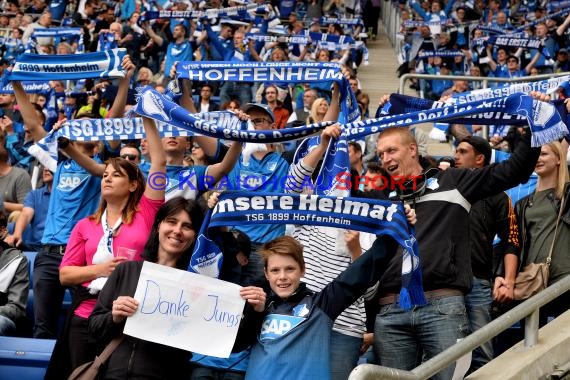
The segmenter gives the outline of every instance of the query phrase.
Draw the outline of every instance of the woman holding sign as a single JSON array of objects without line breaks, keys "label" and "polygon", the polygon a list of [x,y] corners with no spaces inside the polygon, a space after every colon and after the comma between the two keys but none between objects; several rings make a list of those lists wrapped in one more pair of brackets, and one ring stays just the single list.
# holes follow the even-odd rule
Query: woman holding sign
[{"label": "woman holding sign", "polygon": [[[194,201],[178,197],[168,201],[159,209],[143,254],[145,260],[167,266],[185,270],[188,266],[198,231],[202,222],[203,214]],[[122,342],[109,358],[102,379],[148,378],[157,379],[177,379],[190,377],[189,360],[191,356],[190,352],[126,336]],[[117,267],[108,280],[100,295],[96,306],[89,320],[89,330],[91,337],[98,340],[101,350],[112,340],[122,334],[126,319],[134,314],[139,306],[139,302],[133,298],[143,266],[143,262],[125,262]],[[265,303],[265,293],[260,288],[242,288],[241,294],[258,312],[262,311]]]},{"label": "woman holding sign", "polygon": [[[157,211],[164,202],[164,189],[159,186],[145,186],[144,176],[136,164],[121,158],[111,158],[106,162],[101,185],[101,200],[97,211],[92,215],[79,221],[72,230],[60,268],[60,280],[63,286],[77,286],[72,307],[73,313],[67,320],[67,337],[61,338],[68,343],[71,369],[93,359],[95,350],[88,338],[88,319],[95,305],[98,294],[108,277],[121,262],[128,260],[141,260],[141,255]],[[153,120],[145,118],[143,122],[149,145],[150,154],[152,161],[150,176],[156,173],[165,171],[166,160],[158,132]],[[52,360],[64,360],[68,359],[55,356]]]}]

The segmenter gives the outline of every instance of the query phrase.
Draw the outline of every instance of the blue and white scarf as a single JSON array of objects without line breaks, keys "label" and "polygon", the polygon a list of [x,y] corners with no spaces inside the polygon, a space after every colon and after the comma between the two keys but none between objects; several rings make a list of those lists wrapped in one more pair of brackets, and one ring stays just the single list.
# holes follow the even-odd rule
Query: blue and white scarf
[{"label": "blue and white scarf", "polygon": [[361,18],[359,17],[353,18],[347,19],[349,18],[338,18],[334,17],[324,16],[320,18],[320,24],[323,25],[335,24],[353,26],[364,26],[364,24]]},{"label": "blue and white scarf", "polygon": [[256,12],[268,10],[268,6],[264,4],[250,4],[242,6],[230,7],[219,9],[208,9],[204,11],[199,10],[193,11],[173,11],[169,10],[153,11],[144,12],[138,20],[138,24],[141,25],[143,21],[148,21],[158,19],[180,18],[189,19],[194,19],[196,20],[205,17],[212,19],[217,18],[236,17],[234,16],[240,17],[249,18],[248,12],[252,11]]},{"label": "blue and white scarf", "polygon": [[245,35],[246,40],[266,43],[269,42],[277,42],[282,43],[293,44],[306,45],[311,42],[310,38],[306,36],[296,35],[282,35],[278,36],[259,33],[248,33]]},{"label": "blue and white scarf", "polygon": [[147,87],[139,96],[137,104],[132,111],[137,114],[162,122],[199,134],[222,139],[234,141],[262,143],[270,143],[283,142],[306,137],[316,133],[333,123],[317,123],[301,128],[287,128],[279,130],[265,130],[261,131],[251,130],[239,130],[218,124],[218,121],[213,122],[209,122],[202,118],[197,114],[193,114],[150,87]]},{"label": "blue and white scarf", "polygon": [[443,50],[429,51],[423,50],[419,52],[417,56],[420,58],[432,57],[436,56],[441,57],[451,57],[464,56],[463,52],[459,50]]},{"label": "blue and white scarf", "polygon": [[[77,119],[66,121],[56,133],[56,137],[65,137],[71,140],[78,141],[112,141],[140,139],[145,137],[142,119],[137,117],[132,118],[83,119]],[[196,114],[195,117],[225,129],[234,130],[238,131],[247,129],[247,123],[241,120],[233,113],[229,111],[216,111],[212,112]],[[157,128],[161,137],[192,136],[196,134],[192,131],[187,129],[183,129],[167,123],[161,122],[157,122]]]},{"label": "blue and white scarf", "polygon": [[[49,94],[51,90],[51,85],[50,87],[49,82],[40,81],[38,82],[26,82],[22,83],[24,90],[27,94]],[[15,94],[11,83],[8,83],[0,88],[0,94]]]},{"label": "blue and white scarf", "polygon": [[126,72],[121,65],[123,57],[127,54],[126,49],[115,49],[107,51],[83,54],[67,55],[47,55],[25,54],[21,55],[16,61],[12,70],[5,73],[4,78],[9,81],[16,80],[30,80],[34,81],[57,80],[72,80],[90,78],[121,78],[125,76]]},{"label": "blue and white scarf", "polygon": [[488,25],[479,25],[475,28],[488,34],[493,35],[503,35],[509,32],[509,30],[502,28],[498,26]]},{"label": "blue and white scarf", "polygon": [[[403,95],[393,94],[390,98],[401,98],[406,107],[400,109],[392,108],[392,101],[385,109],[391,116],[384,117],[346,124],[344,128],[348,129],[349,138],[357,138],[381,131],[390,127],[405,127],[423,122],[435,122],[440,121],[464,124],[522,124],[523,120],[513,116],[522,116],[525,120],[523,125],[529,124],[533,135],[531,141],[533,147],[538,147],[568,135],[568,130],[557,108],[552,104],[536,100],[525,94],[517,93],[506,97],[487,100],[480,100],[468,103],[448,105],[440,102],[434,102],[408,97]],[[409,112],[415,107],[417,111]],[[401,114],[397,113],[401,111],[408,112]]]},{"label": "blue and white scarf", "polygon": [[510,35],[499,35],[482,38],[474,39],[473,41],[474,45],[480,46],[489,44],[497,46],[501,46],[526,48],[539,49],[542,45],[541,39],[535,38],[515,37],[509,34]]},{"label": "blue and white scarf", "polygon": [[317,83],[325,81],[333,81],[339,83],[341,99],[341,115],[339,119],[340,123],[356,120],[360,115],[355,96],[351,90],[348,82],[341,72],[341,65],[337,63],[301,62],[280,62],[276,63],[270,62],[180,62],[177,66],[177,79],[188,79],[194,81],[218,81],[241,82],[260,82],[280,84],[305,83]]},{"label": "blue and white scarf", "polygon": [[309,32],[309,36],[313,43],[331,43],[343,45],[345,44],[352,45],[355,43],[354,39],[349,35],[338,35],[326,33]]},{"label": "blue and white scarf", "polygon": [[61,27],[59,28],[38,28],[33,30],[32,36],[36,37],[79,37],[82,33],[82,29],[77,27],[68,28],[66,27]]},{"label": "blue and white scarf", "polygon": [[103,32],[103,31],[99,33],[99,38],[97,47],[97,51],[105,51],[118,48],[118,43],[115,39],[115,33],[111,32]]},{"label": "blue and white scarf", "polygon": [[508,96],[517,93],[528,93],[532,91],[536,91],[548,94],[555,92],[562,84],[567,83],[570,79],[570,75],[565,75],[544,80],[524,83],[515,83],[510,85],[494,88],[480,89],[453,95],[452,99],[448,100],[447,102],[462,104],[478,100],[489,99]]},{"label": "blue and white scarf", "polygon": [[219,275],[222,260],[222,253],[217,243],[208,236],[215,236],[207,232],[210,228],[251,223],[255,214],[257,223],[312,225],[316,225],[361,231],[379,235],[388,235],[397,241],[403,248],[402,285],[400,296],[400,306],[405,309],[426,304],[422,286],[421,268],[418,247],[414,232],[407,223],[402,202],[397,202],[354,198],[326,197],[314,195],[302,195],[262,193],[225,192],[220,195],[219,201],[213,210],[209,211],[198,238],[188,270],[194,272],[215,277]]}]

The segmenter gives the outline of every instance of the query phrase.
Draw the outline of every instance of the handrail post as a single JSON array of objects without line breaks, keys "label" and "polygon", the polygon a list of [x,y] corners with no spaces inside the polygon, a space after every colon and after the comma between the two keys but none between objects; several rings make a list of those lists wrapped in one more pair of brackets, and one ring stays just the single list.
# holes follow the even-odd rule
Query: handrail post
[{"label": "handrail post", "polygon": [[538,308],[525,318],[525,328],[524,343],[524,347],[527,348],[534,346],[538,343],[539,323],[539,317],[540,309]]}]

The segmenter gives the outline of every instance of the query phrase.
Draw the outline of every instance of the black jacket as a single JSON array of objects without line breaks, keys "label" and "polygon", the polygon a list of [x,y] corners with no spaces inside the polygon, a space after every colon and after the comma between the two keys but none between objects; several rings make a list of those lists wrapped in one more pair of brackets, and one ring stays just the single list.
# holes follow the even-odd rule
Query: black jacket
[{"label": "black jacket", "polygon": [[[518,229],[513,207],[509,197],[503,192],[484,199],[473,204],[469,215],[470,219],[470,241],[473,276],[479,279],[492,280],[496,271],[493,264],[495,260],[498,264],[503,261],[504,255],[509,254],[519,255],[519,242]],[[494,261],[493,252],[493,241],[496,234],[501,239],[501,250],[494,250],[497,255]]]},{"label": "black jacket", "polygon": [[[530,132],[521,140],[512,156],[507,161],[477,169],[460,169],[452,168],[445,171],[436,171],[432,169],[424,172],[426,188],[424,193],[408,197],[407,201],[415,208],[418,222],[415,227],[422,267],[424,291],[445,288],[453,288],[466,293],[470,290],[472,282],[472,273],[469,240],[469,212],[473,203],[501,192],[526,181],[532,172],[541,149],[530,147]],[[385,274],[380,281],[380,296],[387,293],[399,293],[401,286],[402,254],[397,254],[391,262]],[[391,193],[393,199],[399,199],[398,195]]]}]

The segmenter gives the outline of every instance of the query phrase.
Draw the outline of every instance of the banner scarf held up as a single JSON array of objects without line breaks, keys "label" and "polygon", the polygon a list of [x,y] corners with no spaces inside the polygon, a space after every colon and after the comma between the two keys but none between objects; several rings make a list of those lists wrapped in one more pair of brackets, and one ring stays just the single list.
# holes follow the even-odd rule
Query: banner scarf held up
[{"label": "banner scarf held up", "polygon": [[408,225],[402,203],[398,202],[342,197],[328,197],[309,195],[261,193],[227,192],[221,194],[215,208],[209,212],[198,236],[188,269],[189,271],[214,277],[218,277],[223,259],[221,250],[216,242],[210,238],[209,229],[224,226],[251,223],[254,218],[256,223],[316,225],[355,230],[380,235],[388,235],[398,242],[403,249],[402,278],[402,287],[400,295],[400,306],[405,309],[409,309],[413,306],[426,305],[426,300],[423,292],[420,259],[417,242],[415,238],[413,228]]},{"label": "banner scarf held up", "polygon": [[[104,141],[140,139],[145,137],[142,118],[136,117],[132,118],[84,119],[75,119],[65,122],[55,135],[56,139],[61,136],[76,141]],[[194,115],[198,118],[212,124],[225,129],[238,130],[243,130],[247,129],[247,123],[239,119],[236,114],[229,111],[216,111],[214,112],[201,113]],[[182,129],[170,124],[161,122],[157,122],[157,127],[161,137],[192,136],[196,134],[187,129]]]},{"label": "banner scarf held up", "polygon": [[[390,98],[400,98],[404,99],[405,108],[397,109],[392,107],[391,100],[385,109],[389,116],[351,123],[344,125],[350,139],[356,139],[394,126],[403,127],[428,121],[433,122],[441,121],[462,124],[514,124],[519,121],[515,116],[522,116],[526,119],[525,124],[530,126],[532,133],[531,143],[533,147],[538,147],[568,135],[568,129],[555,106],[549,103],[536,100],[529,96],[521,93],[516,93],[503,98],[498,98],[487,100],[482,100],[461,104],[444,105],[440,102],[429,104],[425,100],[394,94]],[[409,111],[414,107],[421,109],[413,113]],[[428,109],[422,108],[427,106],[435,107]]]},{"label": "banner scarf held up", "polygon": [[40,37],[61,37],[80,36],[82,33],[82,29],[78,27],[69,27],[71,28],[63,27],[57,28],[42,28],[34,29],[32,35],[37,38]]},{"label": "banner scarf held up", "polygon": [[[22,83],[24,90],[27,94],[43,94],[48,95],[52,89],[48,82],[44,81],[38,82],[26,82]],[[11,83],[8,83],[0,89],[0,94],[15,94]]]},{"label": "banner scarf held up", "polygon": [[359,119],[360,114],[354,94],[350,89],[348,81],[341,72],[341,65],[337,63],[301,62],[280,62],[276,63],[270,62],[179,62],[177,66],[177,78],[195,81],[218,81],[241,82],[261,82],[281,84],[300,83],[316,83],[326,81],[333,81],[339,83],[341,100],[341,113],[340,124]]},{"label": "banner scarf held up", "polygon": [[138,96],[138,100],[131,112],[168,124],[202,135],[234,141],[262,143],[272,143],[283,142],[306,137],[316,133],[323,129],[334,122],[316,123],[300,128],[288,128],[277,130],[238,130],[217,125],[200,118],[172,101],[151,87],[147,86],[141,92]]},{"label": "banner scarf held up", "polygon": [[[202,63],[182,62],[177,65],[178,79],[189,79],[195,81],[263,82],[270,83],[313,83],[327,81],[334,81],[339,84],[340,92],[340,106],[339,123],[343,124],[360,119],[360,114],[355,97],[346,78],[342,75],[341,66],[337,63],[286,62],[272,63],[242,62],[238,63],[220,63],[206,62]],[[346,133],[343,133],[339,139],[330,142],[319,174],[317,178],[317,185],[324,183],[326,177],[341,172],[349,171],[350,166],[348,156]],[[303,142],[295,154],[297,160],[307,154],[313,146],[319,143],[319,137],[314,137]],[[318,195],[348,195],[348,190],[343,194],[338,191],[319,186],[317,191]],[[310,126],[292,130],[307,130]]]},{"label": "banner scarf held up", "polygon": [[[536,91],[548,94],[552,93],[564,83],[567,83],[570,79],[569,74],[564,76],[555,77],[545,80],[531,82],[516,83],[505,86],[493,88],[480,89],[452,95],[454,96],[445,103],[462,104],[478,100],[490,99],[500,97],[505,97],[517,93],[528,93],[532,91]],[[411,109],[409,112],[413,112]]]},{"label": "banner scarf held up", "polygon": [[249,4],[240,6],[223,8],[221,9],[208,9],[204,11],[199,10],[193,11],[173,11],[169,10],[151,11],[144,12],[138,20],[138,24],[141,25],[144,21],[148,21],[158,19],[178,18],[191,19],[199,19],[203,17],[206,17],[210,19],[218,18],[222,18],[234,16],[246,16],[247,13],[251,11],[259,12],[268,10],[268,6],[261,4]]},{"label": "banner scarf held up", "polygon": [[91,78],[120,78],[124,77],[126,73],[123,69],[121,64],[123,58],[127,53],[126,49],[113,49],[108,51],[82,54],[60,55],[21,54],[17,59],[12,70],[5,73],[3,80],[14,81],[14,80],[23,81],[72,80]]},{"label": "banner scarf held up", "polygon": [[327,16],[324,16],[320,18],[319,23],[322,25],[337,24],[351,26],[364,26],[364,24],[361,18],[360,17],[352,18],[339,18]]}]

